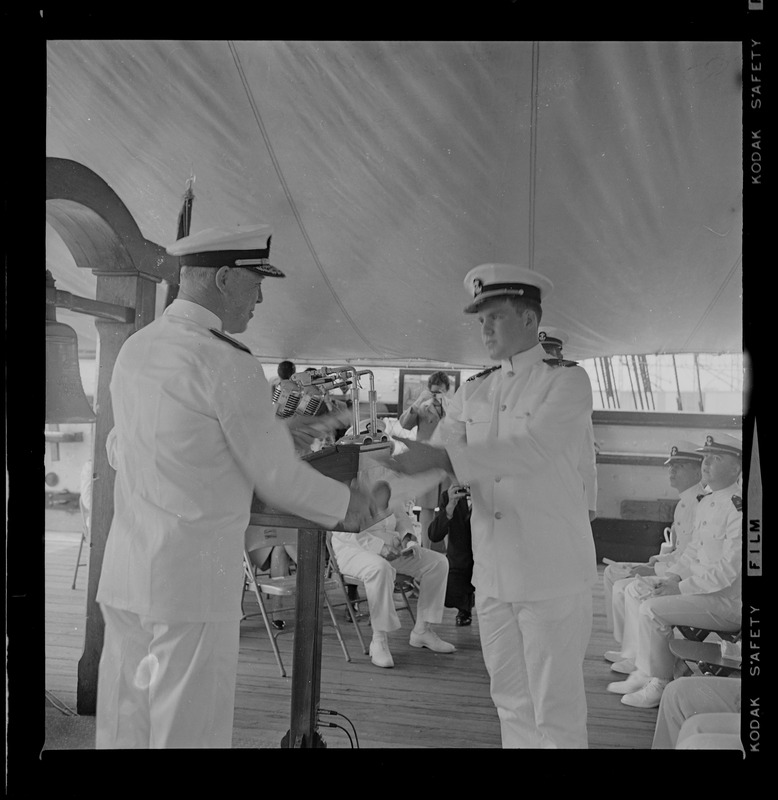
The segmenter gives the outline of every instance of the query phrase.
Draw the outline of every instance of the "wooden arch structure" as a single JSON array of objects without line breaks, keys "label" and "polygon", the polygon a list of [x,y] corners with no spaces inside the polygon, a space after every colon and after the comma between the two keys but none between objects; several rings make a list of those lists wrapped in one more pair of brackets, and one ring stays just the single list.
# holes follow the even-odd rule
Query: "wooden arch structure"
[{"label": "wooden arch structure", "polygon": [[93,715],[96,710],[97,671],[103,642],[103,620],[96,602],[96,594],[106,541],[112,518],[114,474],[108,463],[105,446],[107,436],[113,426],[109,387],[115,360],[124,341],[134,332],[154,320],[156,301],[156,284],[164,279],[178,283],[178,260],[168,255],[163,247],[144,238],[136,222],[122,201],[103,179],[82,164],[62,158],[46,158],[46,220],[65,242],[78,268],[90,269],[96,277],[95,299],[73,298],[66,304],[73,310],[95,316],[98,336],[95,406],[96,419],[93,443],[94,476],[84,650],[78,666],[77,709],[79,714]]}]

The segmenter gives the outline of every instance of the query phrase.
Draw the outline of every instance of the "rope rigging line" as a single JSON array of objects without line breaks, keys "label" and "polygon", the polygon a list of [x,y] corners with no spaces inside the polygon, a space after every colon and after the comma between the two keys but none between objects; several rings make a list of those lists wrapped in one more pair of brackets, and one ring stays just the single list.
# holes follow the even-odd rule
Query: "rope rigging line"
[{"label": "rope rigging line", "polygon": [[678,352],[683,352],[687,349],[689,344],[712,310],[721,295],[731,280],[742,260],[742,252],[738,257],[716,292],[695,326]]},{"label": "rope rigging line", "polygon": [[308,234],[277,157],[275,153],[268,133],[261,116],[233,41],[228,41],[228,45],[254,117],[272,163],[287,200],[311,255],[326,285],[345,318],[357,335],[367,347],[377,354],[381,352],[364,336],[355,322],[349,314],[334,289],[327,275],[323,265]]}]

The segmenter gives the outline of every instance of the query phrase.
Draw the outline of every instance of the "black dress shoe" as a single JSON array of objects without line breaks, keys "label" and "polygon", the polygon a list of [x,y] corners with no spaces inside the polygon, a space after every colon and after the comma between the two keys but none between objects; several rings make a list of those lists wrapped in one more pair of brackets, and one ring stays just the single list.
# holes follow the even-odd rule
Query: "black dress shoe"
[{"label": "black dress shoe", "polygon": [[455,624],[458,626],[466,626],[470,625],[472,621],[471,614],[465,611],[460,611],[456,617]]},{"label": "black dress shoe", "polygon": [[285,628],[285,621],[283,620],[272,620],[271,624],[275,629],[280,630],[284,630]]}]

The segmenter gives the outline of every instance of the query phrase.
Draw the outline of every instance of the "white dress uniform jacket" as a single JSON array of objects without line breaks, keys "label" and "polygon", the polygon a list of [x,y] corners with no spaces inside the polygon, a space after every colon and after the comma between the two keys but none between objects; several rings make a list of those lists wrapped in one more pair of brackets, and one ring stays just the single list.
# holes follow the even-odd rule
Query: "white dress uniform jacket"
[{"label": "white dress uniform jacket", "polygon": [[275,415],[263,369],[254,357],[219,338],[208,329],[222,330],[219,317],[195,303],[176,298],[162,316],[130,337],[119,352],[110,385],[115,424],[110,456],[116,471],[114,515],[106,547],[96,601],[149,618],[169,622],[206,622],[241,618],[242,554],[253,492],[267,503],[321,523],[324,528],[331,528],[346,515],[350,495],[347,486],[325,477],[295,457],[290,431]]},{"label": "white dress uniform jacket", "polygon": [[592,410],[592,393],[588,376],[582,367],[562,367],[543,363],[547,356],[541,344],[501,362],[501,367],[482,378],[466,381],[456,393],[431,442],[446,447],[459,483],[470,483],[473,502],[471,523],[474,559],[473,582],[479,594],[508,602],[542,600],[578,593],[591,587],[597,579],[595,552],[585,489],[578,466]]},{"label": "white dress uniform jacket", "polygon": [[742,585],[741,575],[742,565],[742,512],[733,501],[733,496],[740,498],[742,489],[735,483],[730,486],[707,494],[700,500],[696,511],[694,528],[691,540],[678,561],[667,571],[681,576],[679,588],[682,595],[713,594],[730,605],[739,616],[742,605],[741,597]]},{"label": "white dress uniform jacket", "polygon": [[656,575],[663,577],[672,566],[677,563],[691,540],[692,536],[695,518],[698,507],[697,496],[705,492],[705,486],[699,482],[679,494],[679,501],[674,509],[673,520],[671,527],[671,533],[676,544],[672,552],[657,556],[654,565]]}]

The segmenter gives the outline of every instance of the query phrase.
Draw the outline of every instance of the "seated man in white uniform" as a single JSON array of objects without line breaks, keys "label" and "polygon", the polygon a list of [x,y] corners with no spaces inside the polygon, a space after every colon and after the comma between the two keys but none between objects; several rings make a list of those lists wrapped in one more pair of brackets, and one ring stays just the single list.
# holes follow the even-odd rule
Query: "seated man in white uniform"
[{"label": "seated man in white uniform", "polygon": [[[403,510],[389,500],[389,484],[380,481],[373,488],[374,497],[383,491],[383,499],[377,501],[379,508],[385,508],[389,512],[386,517],[359,533],[332,532],[332,544],[338,566],[342,573],[359,579],[364,582],[373,633],[369,651],[373,665],[385,668],[392,668],[395,664],[387,642],[387,633],[401,627],[394,603],[393,594],[397,570],[418,579],[419,594],[416,612],[416,623],[410,635],[410,646],[427,648],[440,653],[453,653],[456,648],[451,644],[442,640],[429,626],[442,621],[448,572],[448,561],[444,555],[419,546],[413,533],[413,522]],[[402,551],[409,542],[411,547]]]},{"label": "seated man in white uniform", "polygon": [[683,625],[734,633],[741,628],[742,510],[741,490],[737,482],[741,469],[742,445],[735,437],[717,433],[706,437],[706,444],[698,450],[703,453],[702,479],[711,491],[700,497],[691,540],[678,562],[668,569],[665,577],[642,577],[627,586],[625,593],[625,636],[637,636],[635,668],[626,681],[608,684],[608,691],[624,695],[621,703],[640,708],[657,708],[665,687],[672,678],[675,658],[669,648],[674,626]]},{"label": "seated man in white uniform", "polygon": [[671,566],[678,562],[690,540],[696,511],[698,505],[697,496],[705,492],[701,479],[702,454],[696,451],[697,445],[679,439],[671,448],[669,458],[664,462],[668,469],[669,484],[679,493],[679,501],[674,510],[673,521],[670,531],[675,547],[670,553],[651,556],[647,564],[631,562],[619,562],[608,565],[604,571],[603,578],[606,615],[615,639],[622,647],[618,650],[606,651],[604,658],[614,663],[613,669],[618,672],[630,672],[634,670],[635,642],[624,642],[624,590],[638,576],[654,575],[663,577]]},{"label": "seated man in white uniform", "polygon": [[740,737],[741,683],[740,678],[709,676],[687,677],[671,682],[664,692],[660,702],[652,745],[652,749],[743,749]]}]

